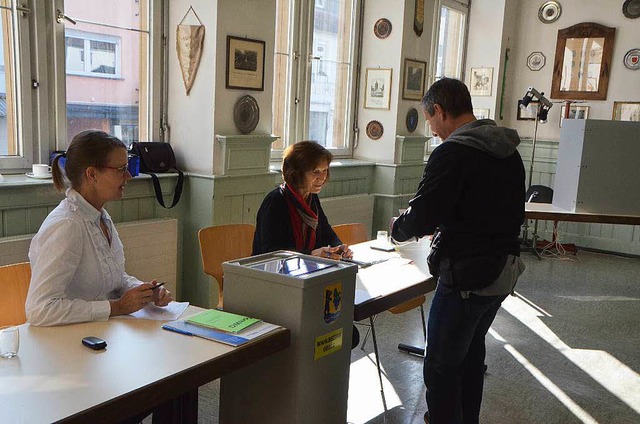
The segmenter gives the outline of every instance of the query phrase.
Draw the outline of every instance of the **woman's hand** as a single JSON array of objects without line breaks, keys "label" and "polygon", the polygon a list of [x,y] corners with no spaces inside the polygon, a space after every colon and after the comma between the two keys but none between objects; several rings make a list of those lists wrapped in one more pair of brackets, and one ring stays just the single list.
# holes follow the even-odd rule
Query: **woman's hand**
[{"label": "woman's hand", "polygon": [[152,284],[148,283],[143,283],[143,284],[128,290],[117,300],[110,300],[111,310],[110,316],[126,315],[138,311],[148,302],[152,301],[153,295]]},{"label": "woman's hand", "polygon": [[329,246],[325,247],[321,247],[312,251],[310,255],[315,256],[337,260],[341,259],[343,257],[348,258],[352,258],[353,253],[346,244],[341,244],[343,245],[333,247]]},{"label": "woman's hand", "polygon": [[[156,306],[162,307],[166,306],[173,300],[170,292],[163,287],[159,287],[161,288],[152,290],[153,292],[153,301]],[[151,282],[152,286],[156,286],[158,281],[154,280]]]}]

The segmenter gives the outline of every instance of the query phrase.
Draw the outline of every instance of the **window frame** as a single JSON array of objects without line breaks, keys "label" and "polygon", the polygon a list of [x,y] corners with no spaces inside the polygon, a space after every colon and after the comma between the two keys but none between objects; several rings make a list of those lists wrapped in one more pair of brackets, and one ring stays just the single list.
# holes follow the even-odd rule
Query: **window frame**
[{"label": "window frame", "polygon": [[[308,139],[309,128],[311,95],[311,85],[313,81],[312,71],[315,54],[313,47],[314,13],[315,1],[304,2],[295,0],[291,0],[293,4],[290,13],[291,19],[289,31],[290,40],[289,49],[289,57],[293,59],[290,68],[289,106],[288,115],[285,119],[285,135],[290,137],[285,142],[282,149],[271,149],[271,159],[276,160],[281,158],[284,149],[290,145],[289,140],[299,141]],[[350,100],[347,105],[348,111],[346,115],[346,148],[328,148],[336,158],[348,158],[352,156],[355,137],[354,123],[357,106],[355,102],[356,97],[357,58],[356,54],[357,40],[360,22],[359,17],[361,0],[349,0],[352,4],[351,44],[349,49],[350,71],[348,78],[349,96]],[[319,2],[322,8],[323,3]]]},{"label": "window frame", "polygon": [[31,123],[36,120],[32,117],[33,109],[33,93],[31,77],[29,71],[33,65],[31,60],[32,42],[32,29],[35,24],[34,7],[35,0],[31,0],[26,6],[17,6],[15,0],[10,8],[4,8],[12,11],[12,33],[15,41],[13,46],[14,50],[13,59],[15,65],[13,69],[14,75],[13,82],[16,101],[6,107],[13,107],[16,124],[15,130],[18,154],[14,156],[0,156],[0,171],[10,173],[27,169],[34,163],[33,158],[37,153],[39,143],[28,141],[34,139],[34,134],[37,134],[37,130]]}]

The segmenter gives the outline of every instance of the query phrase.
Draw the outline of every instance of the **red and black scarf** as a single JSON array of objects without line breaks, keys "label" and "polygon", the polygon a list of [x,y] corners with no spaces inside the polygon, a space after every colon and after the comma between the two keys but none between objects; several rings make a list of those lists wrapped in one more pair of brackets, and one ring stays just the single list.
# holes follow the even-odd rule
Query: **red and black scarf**
[{"label": "red and black scarf", "polygon": [[[297,252],[309,252],[314,249],[316,241],[316,229],[318,225],[318,218],[317,211],[312,210],[312,205],[305,202],[298,192],[287,184],[283,184],[284,195],[287,202]],[[308,199],[311,204],[312,195]]]}]

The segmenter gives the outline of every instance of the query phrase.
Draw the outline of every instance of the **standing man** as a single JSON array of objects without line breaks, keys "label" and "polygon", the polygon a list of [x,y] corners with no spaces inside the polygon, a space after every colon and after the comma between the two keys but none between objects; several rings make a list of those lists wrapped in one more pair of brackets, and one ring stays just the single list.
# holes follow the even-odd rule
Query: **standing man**
[{"label": "standing man", "polygon": [[522,160],[516,148],[520,141],[516,130],[498,127],[492,119],[477,120],[473,114],[470,94],[463,82],[444,77],[431,86],[420,103],[434,135],[445,141],[433,151],[427,163],[415,197],[409,203],[409,207],[392,225],[392,236],[397,242],[436,233],[428,260],[430,272],[439,279],[428,318],[428,335],[424,369],[428,413],[424,415],[430,424],[478,423],[483,390],[485,349],[485,337],[502,302],[512,290],[524,267],[520,259],[518,236],[524,219],[525,187],[525,172]]}]

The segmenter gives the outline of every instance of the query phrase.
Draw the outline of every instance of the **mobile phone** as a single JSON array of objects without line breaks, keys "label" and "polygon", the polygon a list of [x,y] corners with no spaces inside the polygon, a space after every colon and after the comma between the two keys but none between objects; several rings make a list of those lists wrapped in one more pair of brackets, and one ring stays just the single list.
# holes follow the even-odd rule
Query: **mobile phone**
[{"label": "mobile phone", "polygon": [[383,251],[387,252],[391,252],[395,251],[395,246],[390,244],[388,245],[375,245],[374,244],[370,245],[370,247],[371,249]]},{"label": "mobile phone", "polygon": [[82,340],[82,344],[94,350],[100,350],[106,348],[107,344],[106,341],[103,340],[97,337],[91,336],[87,336],[89,337],[84,337]]}]

